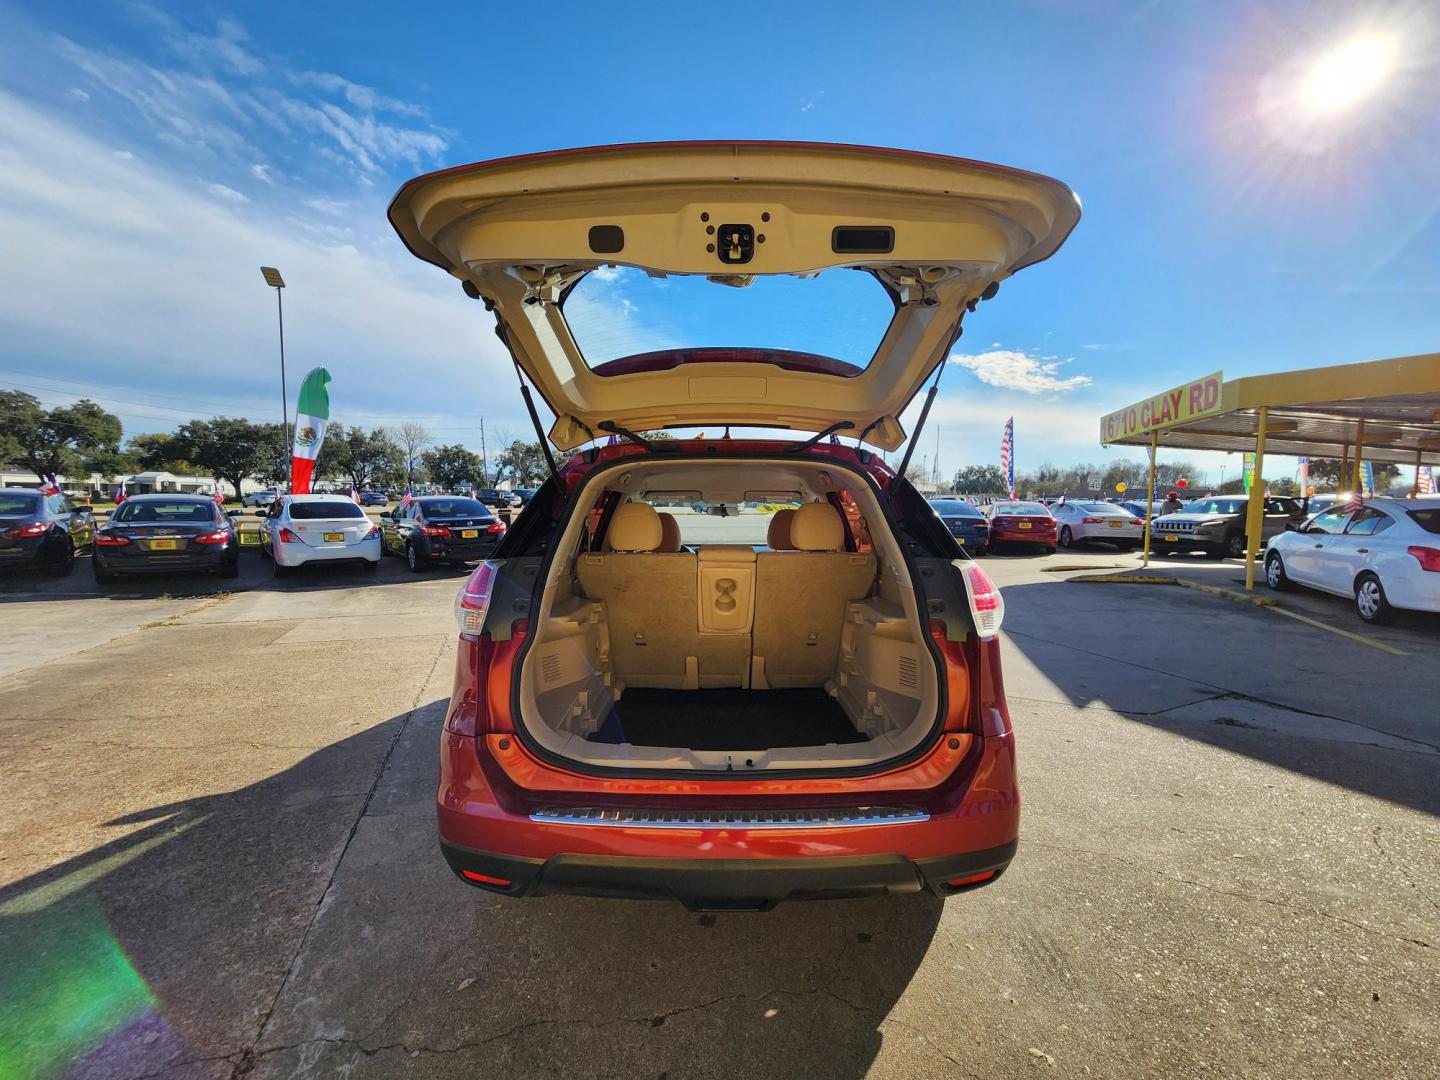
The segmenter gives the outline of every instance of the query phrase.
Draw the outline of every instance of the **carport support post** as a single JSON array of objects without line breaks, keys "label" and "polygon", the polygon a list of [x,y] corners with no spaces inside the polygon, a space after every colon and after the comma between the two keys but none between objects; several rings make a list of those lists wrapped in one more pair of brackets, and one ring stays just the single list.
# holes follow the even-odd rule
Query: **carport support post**
[{"label": "carport support post", "polygon": [[1362,469],[1364,446],[1365,421],[1362,419],[1357,421],[1357,427],[1354,463],[1351,475],[1353,490],[1358,494],[1363,495],[1362,480]]},{"label": "carport support post", "polygon": [[1258,411],[1254,468],[1246,515],[1246,592],[1254,590],[1255,565],[1263,530],[1264,493],[1263,468],[1269,407],[1261,406]]},{"label": "carport support post", "polygon": [[1156,458],[1158,446],[1158,430],[1151,433],[1150,444],[1148,482],[1146,504],[1146,514],[1144,532],[1142,565],[1148,567],[1150,555],[1151,537],[1151,524],[1153,517],[1153,505],[1155,492],[1156,474]]},{"label": "carport support post", "polygon": [[1419,493],[1420,471],[1422,467],[1423,449],[1417,448],[1415,462],[1415,475],[1410,496],[1412,499],[1417,498]]}]

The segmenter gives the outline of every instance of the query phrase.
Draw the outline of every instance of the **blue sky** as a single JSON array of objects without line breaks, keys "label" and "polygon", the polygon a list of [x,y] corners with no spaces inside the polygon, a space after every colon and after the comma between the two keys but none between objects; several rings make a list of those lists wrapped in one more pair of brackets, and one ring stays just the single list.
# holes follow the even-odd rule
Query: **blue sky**
[{"label": "blue sky", "polygon": [[[1012,5],[772,5],[549,4],[544,10],[478,4],[429,13],[353,3],[0,6],[0,382],[59,402],[85,393],[119,411],[129,432],[166,429],[195,414],[278,416],[273,297],[258,277],[262,262],[285,270],[291,393],[308,366],[329,366],[336,418],[370,425],[418,418],[444,440],[479,446],[479,421],[518,438],[530,434],[507,363],[486,321],[443,274],[408,257],[385,223],[384,207],[401,180],[439,166],[561,146],[677,138],[778,138],[886,144],[1003,162],[1061,177],[1081,195],[1086,216],[1059,256],[1019,275],[969,320],[937,409],[942,467],[994,460],[1003,418],[1015,414],[1020,467],[1107,458],[1094,437],[1099,414],[1216,368],[1230,376],[1434,350],[1440,340],[1440,14],[1433,4],[1234,3],[1132,4],[1055,0]],[[1395,45],[1392,75],[1351,111],[1319,117],[1295,110],[1292,92],[1314,57],[1355,34],[1381,34]],[[1193,455],[1204,468],[1235,462]]]}]

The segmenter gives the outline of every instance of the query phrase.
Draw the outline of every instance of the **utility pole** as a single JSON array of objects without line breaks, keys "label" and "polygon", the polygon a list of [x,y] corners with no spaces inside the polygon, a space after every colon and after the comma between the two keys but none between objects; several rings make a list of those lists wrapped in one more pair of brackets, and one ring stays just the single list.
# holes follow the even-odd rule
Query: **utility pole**
[{"label": "utility pole", "polygon": [[488,472],[488,461],[486,449],[485,428],[485,422],[483,416],[480,421],[480,432],[482,447],[482,487],[489,487]]}]

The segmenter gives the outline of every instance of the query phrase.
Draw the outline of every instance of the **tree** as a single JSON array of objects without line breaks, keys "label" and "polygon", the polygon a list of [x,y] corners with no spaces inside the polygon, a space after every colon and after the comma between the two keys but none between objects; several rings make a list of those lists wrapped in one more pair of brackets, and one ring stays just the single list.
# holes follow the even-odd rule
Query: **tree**
[{"label": "tree", "polygon": [[259,425],[242,418],[218,417],[210,420],[196,419],[181,425],[175,436],[176,448],[185,459],[214,476],[229,483],[238,494],[242,481],[259,470],[265,458],[270,425]]},{"label": "tree", "polygon": [[968,465],[959,469],[954,476],[953,485],[955,492],[961,494],[994,494],[1007,492],[1007,484],[1005,475],[997,465]]},{"label": "tree", "polygon": [[44,480],[51,474],[77,475],[86,471],[86,456],[119,455],[123,429],[119,419],[88,399],[46,410],[35,396],[18,391],[0,391],[0,448],[12,449],[7,455]]},{"label": "tree", "polygon": [[[1324,487],[1339,488],[1342,463],[1340,459],[1312,458],[1309,467],[1309,482],[1318,489]],[[1372,463],[1375,491],[1387,490],[1390,482],[1399,476],[1400,471],[1398,466],[1386,463]]]},{"label": "tree", "polygon": [[141,433],[129,438],[127,449],[138,469],[164,471],[184,475],[197,473],[197,467],[184,456],[184,448],[172,433]]},{"label": "tree", "polygon": [[403,468],[402,451],[386,430],[377,428],[367,432],[359,426],[352,426],[341,432],[337,423],[329,427],[320,455],[325,463],[325,475],[337,475],[347,478],[358,489],[368,488],[389,471]]},{"label": "tree", "polygon": [[482,465],[480,457],[461,444],[440,446],[423,452],[421,456],[424,467],[432,481],[441,487],[453,491],[463,490],[482,476]]},{"label": "tree", "polygon": [[388,437],[400,451],[400,465],[404,473],[404,479],[407,485],[413,485],[418,479],[422,479],[422,458],[424,450],[433,445],[433,436],[422,424],[406,421],[389,430]]},{"label": "tree", "polygon": [[[516,439],[512,441],[507,447],[494,456],[494,475],[497,483],[502,479],[508,479],[517,487],[535,487],[549,475],[549,469],[539,442],[535,441],[528,442]],[[557,468],[561,467],[574,453],[552,449]]]}]

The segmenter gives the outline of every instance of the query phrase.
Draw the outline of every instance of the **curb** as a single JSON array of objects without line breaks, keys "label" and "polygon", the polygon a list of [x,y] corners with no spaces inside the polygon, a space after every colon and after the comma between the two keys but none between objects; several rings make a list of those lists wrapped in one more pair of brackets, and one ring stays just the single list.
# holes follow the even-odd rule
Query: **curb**
[{"label": "curb", "polygon": [[1173,577],[1127,574],[1101,574],[1067,579],[1071,582],[1092,583],[1119,583],[1177,585],[1182,583]]},{"label": "curb", "polygon": [[1175,583],[1184,587],[1223,597],[1234,602],[1243,603],[1259,607],[1277,607],[1277,602],[1273,597],[1245,593],[1221,587],[1202,584],[1182,579],[1173,579]]}]

